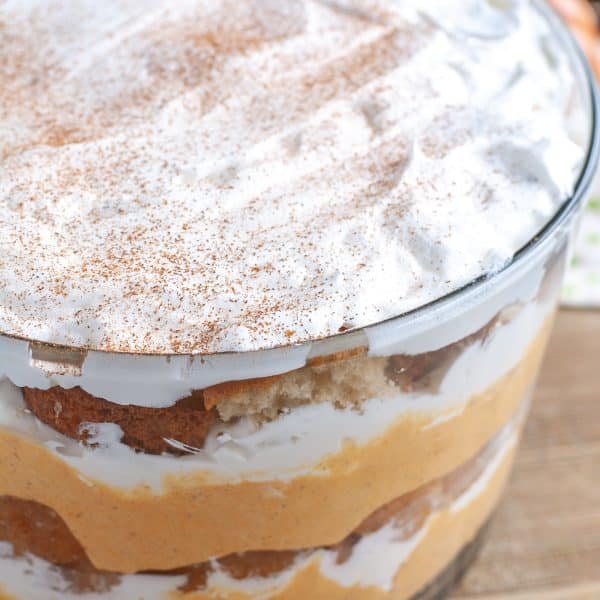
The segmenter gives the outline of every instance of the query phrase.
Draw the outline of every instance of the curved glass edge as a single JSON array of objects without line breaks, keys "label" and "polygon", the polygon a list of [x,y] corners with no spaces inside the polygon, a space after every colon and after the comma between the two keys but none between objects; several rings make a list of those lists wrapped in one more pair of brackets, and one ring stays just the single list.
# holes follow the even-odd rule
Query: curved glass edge
[{"label": "curved glass edge", "polygon": [[[30,363],[40,362],[37,367],[48,373],[44,363],[61,365],[57,372],[50,368],[50,373],[68,377],[80,375],[84,361],[94,355],[100,365],[115,367],[115,362],[108,357],[135,358],[137,363],[159,358],[177,361],[185,360],[191,363],[239,357],[246,357],[245,363],[255,366],[273,360],[277,354],[286,354],[297,364],[300,356],[306,359],[362,346],[369,347],[369,338],[377,335],[377,330],[394,327],[398,336],[398,331],[424,318],[428,321],[439,321],[439,313],[449,311],[461,301],[467,305],[489,292],[497,285],[510,279],[526,260],[538,255],[551,240],[553,234],[567,223],[582,204],[593,182],[600,159],[600,92],[590,65],[584,52],[558,14],[547,4],[541,0],[532,0],[535,8],[544,14],[558,38],[564,45],[570,56],[573,68],[581,82],[582,97],[588,111],[590,120],[588,148],[580,174],[576,181],[573,195],[566,200],[550,221],[498,271],[483,275],[441,297],[407,312],[353,330],[295,344],[276,346],[260,350],[206,354],[144,353],[113,351],[57,344],[0,332],[0,359],[3,355],[2,342],[27,344]],[[250,374],[238,373],[235,379],[249,378]],[[276,372],[285,372],[290,368],[277,368]],[[438,313],[438,318],[431,319],[433,313]]]}]

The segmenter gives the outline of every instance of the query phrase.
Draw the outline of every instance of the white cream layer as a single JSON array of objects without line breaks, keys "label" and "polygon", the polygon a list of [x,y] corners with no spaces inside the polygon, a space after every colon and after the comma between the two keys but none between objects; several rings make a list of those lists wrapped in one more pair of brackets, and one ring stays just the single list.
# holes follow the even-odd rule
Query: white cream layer
[{"label": "white cream layer", "polygon": [[[354,547],[350,558],[342,564],[336,564],[336,552],[322,549],[301,553],[290,568],[270,577],[261,578],[256,577],[239,580],[233,578],[220,568],[213,572],[207,578],[207,588],[215,593],[244,592],[257,600],[267,600],[283,590],[297,573],[314,563],[318,564],[322,575],[343,587],[377,587],[384,591],[391,591],[395,576],[427,533],[429,525],[436,515],[434,511],[423,526],[406,540],[391,521],[378,530],[363,537]],[[106,600],[164,600],[167,595],[185,582],[185,576],[123,575],[119,584],[103,594],[76,594],[69,591],[69,583],[47,562],[30,555],[13,559],[11,545],[0,541],[0,580],[3,590],[20,600],[73,600],[102,598]],[[517,440],[517,434],[514,424],[508,424],[479,459],[488,461],[484,470],[468,489],[450,505],[450,510],[458,514],[466,509],[484,492]]]},{"label": "white cream layer", "polygon": [[96,426],[96,440],[101,446],[92,450],[54,431],[25,410],[20,391],[7,380],[0,383],[0,426],[34,438],[79,472],[92,486],[95,480],[129,490],[141,484],[160,494],[166,476],[178,478],[193,473],[202,473],[213,482],[288,480],[303,474],[326,473],[317,469],[318,463],[328,456],[339,452],[347,440],[362,446],[380,435],[409,413],[431,414],[431,427],[460,415],[472,396],[483,392],[516,366],[549,317],[554,304],[530,303],[524,307],[506,324],[496,328],[485,342],[476,342],[462,352],[445,376],[437,393],[420,393],[400,394],[392,398],[374,398],[365,402],[361,412],[350,409],[338,409],[327,403],[299,407],[258,428],[244,421],[231,426],[220,426],[213,429],[203,449],[183,457],[159,456],[137,453],[119,441],[120,429],[111,423]]}]

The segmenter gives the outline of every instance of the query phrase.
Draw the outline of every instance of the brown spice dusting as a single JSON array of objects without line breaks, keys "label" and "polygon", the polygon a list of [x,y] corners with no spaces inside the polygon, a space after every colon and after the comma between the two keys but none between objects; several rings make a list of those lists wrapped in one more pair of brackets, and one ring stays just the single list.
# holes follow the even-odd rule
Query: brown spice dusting
[{"label": "brown spice dusting", "polygon": [[[64,28],[60,5],[32,14],[17,3],[2,15],[11,25],[0,64],[0,119],[10,130],[0,143],[1,183],[0,283],[3,290],[3,330],[21,336],[90,349],[146,353],[201,353],[266,347],[331,335],[354,318],[353,290],[335,289],[330,275],[341,267],[325,246],[340,225],[358,233],[364,207],[405,202],[392,196],[406,164],[405,144],[396,139],[388,149],[366,143],[357,156],[340,157],[340,108],[326,118],[313,120],[331,104],[364,96],[365,126],[375,132],[386,128],[384,95],[395,88],[384,80],[424,45],[433,31],[427,23],[410,24],[383,3],[361,8],[330,1],[308,8],[305,2],[227,0],[211,11],[202,2],[178,8],[158,5],[156,21],[131,10],[112,21],[104,3],[76,3],[68,10],[72,19],[90,24],[90,28]],[[334,300],[350,312],[322,331],[313,329],[315,311]],[[330,192],[322,211],[307,215],[305,191],[312,199],[325,189]],[[344,251],[365,265],[364,248],[348,235]],[[313,36],[312,10],[324,14],[322,35]],[[282,183],[276,178],[283,167],[299,174]],[[298,263],[303,263],[307,274],[300,282],[294,277]],[[255,153],[270,138],[278,150]],[[317,155],[316,168],[303,169]],[[395,162],[388,154],[396,146]],[[335,191],[342,180],[346,188]]]}]

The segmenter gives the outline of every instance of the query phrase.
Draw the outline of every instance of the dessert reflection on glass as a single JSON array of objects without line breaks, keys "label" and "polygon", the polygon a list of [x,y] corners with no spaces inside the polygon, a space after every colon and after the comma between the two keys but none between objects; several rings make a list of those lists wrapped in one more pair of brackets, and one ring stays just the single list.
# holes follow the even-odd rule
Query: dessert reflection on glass
[{"label": "dessert reflection on glass", "polygon": [[0,599],[340,599],[433,597],[447,588],[472,559],[509,472],[553,316],[578,210],[596,162],[593,91],[586,66],[559,22],[540,2],[432,2],[273,0],[181,4],[71,2],[69,10],[27,2],[0,7],[0,19],[10,30],[0,82],[0,156]]}]

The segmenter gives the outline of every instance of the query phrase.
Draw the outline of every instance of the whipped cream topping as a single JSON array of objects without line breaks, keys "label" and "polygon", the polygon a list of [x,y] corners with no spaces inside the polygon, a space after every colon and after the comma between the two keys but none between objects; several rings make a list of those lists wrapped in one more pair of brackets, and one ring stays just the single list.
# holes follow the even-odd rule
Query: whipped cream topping
[{"label": "whipped cream topping", "polygon": [[544,16],[527,0],[449,0],[392,2],[381,0],[187,0],[174,5],[164,0],[54,3],[42,6],[29,0],[0,6],[4,59],[0,68],[0,331],[12,335],[93,349],[150,353],[201,353],[254,350],[321,337],[386,319],[435,299],[482,274],[496,271],[548,221],[572,190],[584,155],[585,136],[570,126],[580,113],[572,64]]}]

